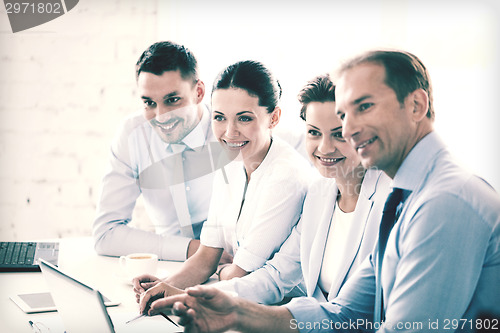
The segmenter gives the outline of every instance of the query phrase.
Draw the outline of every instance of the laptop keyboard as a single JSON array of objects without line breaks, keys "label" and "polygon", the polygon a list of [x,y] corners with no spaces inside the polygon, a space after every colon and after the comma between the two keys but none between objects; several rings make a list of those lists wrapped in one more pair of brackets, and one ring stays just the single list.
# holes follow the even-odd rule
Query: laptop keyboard
[{"label": "laptop keyboard", "polygon": [[27,265],[33,264],[34,255],[36,248],[37,243],[33,242],[0,242],[0,264],[21,264],[19,265],[29,264]]}]

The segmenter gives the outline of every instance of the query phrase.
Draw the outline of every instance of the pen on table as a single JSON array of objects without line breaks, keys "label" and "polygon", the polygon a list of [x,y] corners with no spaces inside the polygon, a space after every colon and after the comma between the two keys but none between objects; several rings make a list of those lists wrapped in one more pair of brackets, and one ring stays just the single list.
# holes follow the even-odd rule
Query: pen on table
[{"label": "pen on table", "polygon": [[140,318],[146,316],[145,314],[139,314],[138,316],[134,317],[129,320],[124,323],[127,324]]},{"label": "pen on table", "polygon": [[[159,314],[163,316],[166,319],[177,327],[178,327],[178,324],[176,323],[164,313],[160,312]],[[126,322],[126,324],[127,324],[133,321],[147,315],[144,313],[133,318]],[[142,300],[146,292],[142,292],[140,295],[140,301],[142,304]]]},{"label": "pen on table", "polygon": [[37,333],[42,331],[40,331],[40,328],[32,321],[30,319],[28,323],[30,324],[32,331]]},{"label": "pen on table", "polygon": [[179,327],[177,323],[176,323],[169,317],[165,314],[161,312],[160,311],[160,315],[161,315],[166,319],[177,327]]},{"label": "pen on table", "polygon": [[[164,313],[160,313],[158,314],[162,316],[166,319],[173,324],[178,327],[178,324],[176,323],[169,317],[165,314]],[[126,324],[127,324],[140,318],[143,317],[148,316],[145,314],[141,314],[137,316],[133,318],[132,318],[125,323]]]}]

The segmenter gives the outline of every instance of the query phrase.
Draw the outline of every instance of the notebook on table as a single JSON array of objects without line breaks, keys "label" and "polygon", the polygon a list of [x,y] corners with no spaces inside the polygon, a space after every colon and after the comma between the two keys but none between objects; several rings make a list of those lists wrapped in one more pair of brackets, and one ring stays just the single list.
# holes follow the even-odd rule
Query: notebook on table
[{"label": "notebook on table", "polygon": [[180,332],[179,328],[161,316],[148,317],[142,318],[127,324],[125,322],[135,316],[137,312],[131,312],[119,313],[110,317],[100,292],[86,285],[67,275],[51,264],[41,260],[40,265],[41,270],[58,311],[62,323],[57,321],[47,322],[44,325],[50,329],[50,332],[84,333],[93,332],[117,333],[134,332]]},{"label": "notebook on table", "polygon": [[59,243],[55,242],[0,242],[0,272],[40,272],[39,263],[39,259],[43,259],[52,264],[57,265],[58,263],[59,249]]}]

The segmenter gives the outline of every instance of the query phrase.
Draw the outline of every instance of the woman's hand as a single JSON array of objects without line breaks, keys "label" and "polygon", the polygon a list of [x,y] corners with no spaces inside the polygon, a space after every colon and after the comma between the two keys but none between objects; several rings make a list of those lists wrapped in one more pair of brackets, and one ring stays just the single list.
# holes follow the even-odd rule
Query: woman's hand
[{"label": "woman's hand", "polygon": [[133,286],[134,293],[135,292],[137,304],[138,303],[140,302],[140,295],[142,294],[162,281],[162,280],[152,275],[146,274],[133,278],[132,282]]},{"label": "woman's hand", "polygon": [[[145,314],[152,315],[150,309],[153,302],[160,299],[165,297],[184,293],[184,290],[174,287],[164,282],[158,282],[158,283],[144,292],[139,295],[139,300],[138,300],[140,312],[141,314]],[[161,307],[155,307],[155,314],[160,312],[164,309]],[[164,308],[170,310],[169,306]]]}]

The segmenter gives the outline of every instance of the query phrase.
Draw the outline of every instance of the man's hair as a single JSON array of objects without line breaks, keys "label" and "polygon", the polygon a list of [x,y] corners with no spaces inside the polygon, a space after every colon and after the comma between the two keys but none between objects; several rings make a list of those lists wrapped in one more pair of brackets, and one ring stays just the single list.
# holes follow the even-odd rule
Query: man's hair
[{"label": "man's hair", "polygon": [[300,112],[300,116],[305,122],[306,118],[306,110],[309,103],[314,102],[335,102],[335,86],[330,78],[329,74],[324,74],[316,77],[309,81],[301,90],[298,95],[298,99],[302,106]]},{"label": "man's hair", "polygon": [[364,63],[374,63],[382,65],[385,69],[385,84],[392,89],[396,94],[398,100],[402,105],[405,99],[409,94],[418,89],[422,89],[427,93],[429,100],[428,111],[426,115],[429,119],[433,120],[435,116],[433,106],[432,87],[429,74],[423,63],[414,55],[408,52],[400,51],[391,51],[377,50],[375,51],[370,51],[354,58],[341,66],[339,70],[339,76],[347,70]]},{"label": "man's hair", "polygon": [[192,80],[194,84],[198,79],[198,71],[196,58],[190,50],[183,46],[170,41],[161,41],[153,44],[144,51],[139,58],[136,64],[136,78],[137,80],[141,72],[148,72],[157,75],[161,75],[167,71],[174,71],[179,70],[182,78],[185,80]]}]

